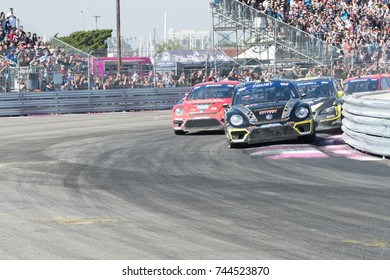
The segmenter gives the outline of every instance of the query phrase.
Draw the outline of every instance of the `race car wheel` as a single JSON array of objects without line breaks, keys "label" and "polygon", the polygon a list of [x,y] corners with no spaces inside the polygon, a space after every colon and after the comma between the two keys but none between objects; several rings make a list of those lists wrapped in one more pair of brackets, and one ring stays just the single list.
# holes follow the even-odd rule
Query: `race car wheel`
[{"label": "race car wheel", "polygon": [[174,130],[175,135],[183,135],[186,133],[182,130]]},{"label": "race car wheel", "polygon": [[302,136],[302,138],[303,142],[308,144],[313,143],[314,143],[316,139],[316,135],[315,133],[313,134]]},{"label": "race car wheel", "polygon": [[229,143],[229,147],[232,149],[243,148],[244,146],[244,144],[242,143]]}]

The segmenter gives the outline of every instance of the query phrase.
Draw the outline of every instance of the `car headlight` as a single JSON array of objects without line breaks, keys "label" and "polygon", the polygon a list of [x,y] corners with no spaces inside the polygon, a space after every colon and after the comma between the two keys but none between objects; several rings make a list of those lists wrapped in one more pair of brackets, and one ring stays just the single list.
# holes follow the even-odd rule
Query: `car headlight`
[{"label": "car headlight", "polygon": [[309,113],[309,110],[307,108],[303,107],[300,107],[296,109],[295,114],[296,117],[302,119],[307,117]]},{"label": "car headlight", "polygon": [[183,109],[180,107],[176,108],[174,111],[175,115],[179,116],[183,114]]},{"label": "car headlight", "polygon": [[336,113],[335,108],[333,105],[332,107],[330,107],[321,111],[320,113],[321,115],[324,114],[334,114]]},{"label": "car headlight", "polygon": [[231,116],[230,119],[230,123],[235,126],[239,126],[242,125],[244,120],[242,116],[237,114],[235,114]]}]

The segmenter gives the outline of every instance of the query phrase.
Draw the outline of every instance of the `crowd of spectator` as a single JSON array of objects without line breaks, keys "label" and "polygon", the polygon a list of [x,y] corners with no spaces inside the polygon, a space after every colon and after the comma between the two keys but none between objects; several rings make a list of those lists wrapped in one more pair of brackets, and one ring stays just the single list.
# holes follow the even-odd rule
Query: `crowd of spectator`
[{"label": "crowd of spectator", "polygon": [[[59,89],[65,90],[86,88],[87,83],[86,76],[86,69],[85,60],[79,54],[68,53],[63,49],[59,47],[53,49],[49,44],[44,42],[41,36],[29,31],[25,31],[23,26],[17,24],[18,19],[11,7],[8,13],[0,12],[0,18],[1,22],[0,27],[0,75],[1,85],[5,86],[8,73],[9,70],[17,67],[19,71],[17,85],[19,91],[36,90],[34,91],[55,90],[53,78],[53,73],[60,73],[62,76],[62,81],[59,85]],[[28,89],[26,83],[31,73],[37,74],[33,89]],[[19,70],[24,68],[29,69],[25,72]]]},{"label": "crowd of spectator", "polygon": [[8,91],[6,86],[10,84],[10,72],[15,69],[13,77],[19,76],[14,85],[16,90],[21,92],[26,91],[45,91],[62,90],[67,91],[83,89],[108,89],[142,87],[165,87],[188,86],[191,84],[189,75],[182,74],[178,77],[174,72],[156,73],[150,72],[148,76],[144,77],[135,72],[131,74],[125,73],[106,74],[101,77],[90,73],[88,82],[88,63],[87,59],[78,54],[67,52],[61,47],[54,48],[49,44],[44,42],[41,36],[24,30],[23,26],[18,24],[18,19],[11,7],[8,13],[0,12],[0,92]]},{"label": "crowd of spectator", "polygon": [[390,0],[384,0],[238,0],[215,0],[214,4],[221,7],[225,13],[236,18],[254,19],[258,11],[307,33],[342,50],[345,62],[343,66],[345,73],[349,76],[358,73],[370,74],[389,71],[390,45],[389,37],[390,31]]},{"label": "crowd of spectator", "polygon": [[[78,54],[66,52],[63,48],[59,47],[54,48],[49,44],[44,42],[41,36],[24,30],[23,26],[18,24],[18,19],[11,7],[8,13],[0,12],[0,92],[8,91],[6,87],[11,82],[9,73],[14,69],[13,77],[18,76],[14,86],[16,91],[45,91],[62,90],[67,91],[83,89],[108,89],[142,87],[166,87],[187,86],[191,85],[190,76],[183,73],[178,77],[174,71],[162,73],[150,71],[149,75],[144,77],[136,73],[120,73],[110,74],[106,73],[103,77],[90,73],[88,82],[88,61]],[[57,79],[54,74],[60,74]]]},{"label": "crowd of spectator", "polygon": [[[227,14],[233,17],[240,17],[254,20],[258,11],[309,34],[325,42],[343,50],[343,59],[335,59],[331,67],[313,67],[304,72],[320,75],[332,75],[340,79],[361,75],[383,72],[389,72],[390,44],[390,0],[239,0],[214,0],[214,4],[219,6]],[[11,7],[8,12],[0,12],[0,85],[4,84],[9,67],[29,67],[29,73],[19,73],[20,78],[17,84],[19,91],[32,90],[27,88],[27,77],[31,70],[39,75],[39,82],[34,85],[36,91],[53,90],[57,89],[64,90],[87,89],[104,89],[152,86],[163,87],[190,86],[199,82],[227,79],[233,79],[245,81],[253,79],[268,79],[272,77],[301,77],[306,75],[299,66],[295,66],[288,72],[282,69],[276,73],[270,68],[257,73],[247,70],[237,72],[236,68],[223,77],[209,69],[195,69],[190,73],[177,73],[171,72],[155,73],[151,71],[148,76],[142,77],[134,73],[133,77],[123,73],[101,77],[91,75],[88,82],[86,59],[77,54],[69,53],[59,47],[53,48],[42,40],[41,36],[24,30],[23,26],[18,24],[18,19]],[[55,89],[53,73],[61,73],[61,81]],[[302,73],[294,74],[294,70]]]}]

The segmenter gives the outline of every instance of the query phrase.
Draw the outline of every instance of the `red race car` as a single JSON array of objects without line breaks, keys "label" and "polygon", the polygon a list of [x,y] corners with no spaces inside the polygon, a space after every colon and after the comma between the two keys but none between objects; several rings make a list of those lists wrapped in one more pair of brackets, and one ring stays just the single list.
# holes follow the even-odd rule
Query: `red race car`
[{"label": "red race car", "polygon": [[223,105],[230,104],[232,95],[235,87],[239,82],[237,81],[221,81],[219,82],[207,82],[194,85],[181,103],[174,106],[172,110],[172,127],[176,135],[182,135],[186,133],[204,131],[224,130],[224,110]]},{"label": "red race car", "polygon": [[376,74],[374,75],[370,75],[359,77],[348,78],[343,81],[344,91],[345,94],[350,94],[358,92],[371,92],[383,90],[390,90],[390,74]]}]

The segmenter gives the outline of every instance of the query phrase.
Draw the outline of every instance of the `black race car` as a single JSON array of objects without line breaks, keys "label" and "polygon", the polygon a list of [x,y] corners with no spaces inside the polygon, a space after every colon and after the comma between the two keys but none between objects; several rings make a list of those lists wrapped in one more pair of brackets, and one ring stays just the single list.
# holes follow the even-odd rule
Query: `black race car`
[{"label": "black race car", "polygon": [[307,103],[311,106],[316,127],[316,131],[328,130],[333,129],[337,129],[341,127],[341,113],[342,101],[341,97],[343,93],[342,88],[340,83],[332,77],[319,77],[315,78],[306,78],[292,81],[298,91],[303,97],[303,101]]},{"label": "black race car", "polygon": [[269,82],[249,82],[240,84],[236,86],[230,106],[225,111],[225,131],[231,148],[238,147],[248,144],[277,141],[288,139],[293,139],[302,138],[307,142],[311,142],[315,140],[315,129],[311,109],[309,104],[302,102],[301,97],[292,83],[288,80],[277,79]]}]

